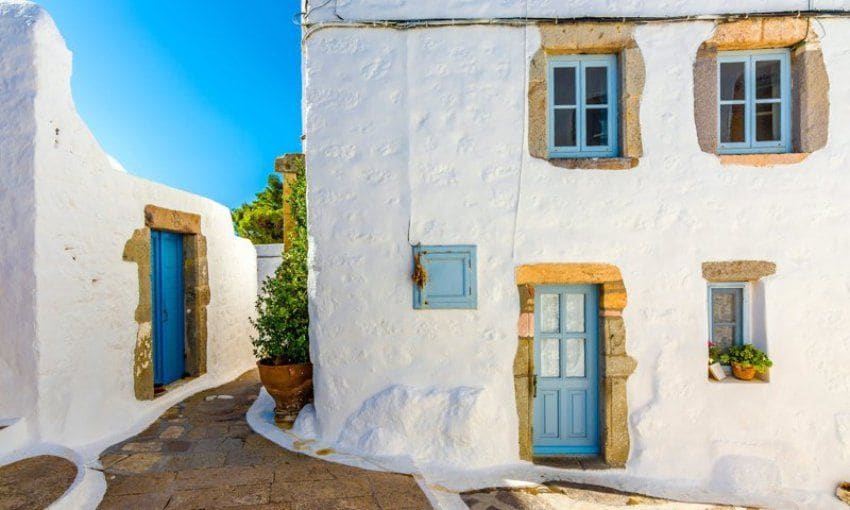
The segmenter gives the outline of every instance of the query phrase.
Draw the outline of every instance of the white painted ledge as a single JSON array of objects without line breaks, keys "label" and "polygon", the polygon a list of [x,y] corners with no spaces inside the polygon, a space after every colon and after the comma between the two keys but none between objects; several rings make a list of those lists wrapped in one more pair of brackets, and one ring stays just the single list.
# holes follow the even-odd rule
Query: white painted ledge
[{"label": "white painted ledge", "polygon": [[[366,470],[403,473],[412,475],[433,507],[439,510],[468,510],[457,492],[449,491],[433,486],[409,458],[395,457],[378,459],[335,450],[335,446],[314,438],[300,437],[295,432],[282,430],[274,423],[274,401],[265,388],[261,388],[260,394],[247,412],[246,420],[253,431],[287,450],[320,459]],[[321,455],[316,452],[328,450],[333,452]]]}]

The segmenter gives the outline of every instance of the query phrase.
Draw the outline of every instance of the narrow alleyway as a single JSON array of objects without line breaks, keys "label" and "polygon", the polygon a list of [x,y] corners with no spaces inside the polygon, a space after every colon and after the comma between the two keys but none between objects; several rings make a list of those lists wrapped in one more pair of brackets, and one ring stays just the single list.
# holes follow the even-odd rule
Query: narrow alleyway
[{"label": "narrow alleyway", "polygon": [[105,451],[101,457],[108,488],[100,509],[201,509],[222,508],[307,510],[360,509],[399,510],[432,508],[412,477],[406,475],[372,472],[323,461],[286,450],[254,433],[245,421],[245,413],[256,397],[260,386],[256,371],[250,371],[231,383],[197,394],[171,408],[144,432]]}]

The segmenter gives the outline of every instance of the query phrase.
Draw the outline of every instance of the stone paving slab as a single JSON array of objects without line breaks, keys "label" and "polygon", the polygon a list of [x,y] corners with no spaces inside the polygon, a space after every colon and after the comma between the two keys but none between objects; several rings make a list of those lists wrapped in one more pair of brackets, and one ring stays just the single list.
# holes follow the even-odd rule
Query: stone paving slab
[{"label": "stone paving slab", "polygon": [[286,450],[254,433],[245,421],[245,414],[258,394],[260,385],[256,370],[252,370],[231,383],[198,394],[172,407],[142,433],[108,449],[100,457],[109,487],[99,509],[165,510],[230,508],[242,510],[419,510],[432,508],[412,476],[391,473],[373,472],[328,462]]},{"label": "stone paving slab", "polygon": [[0,510],[40,510],[46,508],[57,499],[63,495],[73,482],[77,474],[77,468],[75,464],[64,458],[53,456],[39,456],[26,459],[0,467]]}]

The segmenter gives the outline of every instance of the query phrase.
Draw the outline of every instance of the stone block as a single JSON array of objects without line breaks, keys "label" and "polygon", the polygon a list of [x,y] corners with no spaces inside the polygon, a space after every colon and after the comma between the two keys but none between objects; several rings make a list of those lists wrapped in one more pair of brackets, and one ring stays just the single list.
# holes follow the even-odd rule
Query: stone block
[{"label": "stone block", "polygon": [[522,337],[519,339],[517,351],[514,362],[513,369],[515,376],[526,376],[532,373],[533,359],[533,337]]},{"label": "stone block", "polygon": [[760,46],[762,37],[762,18],[748,18],[740,20],[720,23],[716,26],[714,33],[711,38],[706,41],[705,45],[722,50],[751,49]]},{"label": "stone block", "polygon": [[622,279],[619,269],[615,265],[592,263],[543,263],[541,264],[531,264],[519,266],[515,272],[516,280],[518,285],[529,284],[592,284],[621,281]]},{"label": "stone block", "polygon": [[773,274],[776,272],[776,264],[768,261],[742,260],[737,261],[711,262],[704,262],[702,266],[703,278],[710,282],[731,282],[754,281]]},{"label": "stone block", "polygon": [[199,215],[192,213],[168,209],[149,204],[145,207],[144,214],[146,226],[152,229],[188,234],[199,234],[201,230],[201,219]]},{"label": "stone block", "polygon": [[824,147],[828,141],[829,123],[829,77],[823,59],[823,54],[818,44],[811,44],[807,43],[795,51],[792,55],[792,81],[794,85],[792,112],[795,118],[792,126],[793,136],[792,145],[799,153],[811,153]]},{"label": "stone block", "polygon": [[607,316],[602,319],[604,337],[605,355],[612,356],[620,356],[626,354],[625,338],[625,326],[622,317],[611,316]]},{"label": "stone block", "polygon": [[604,369],[605,377],[625,378],[634,372],[637,364],[633,358],[625,355],[615,355],[611,356],[605,356],[604,365]]},{"label": "stone block", "polygon": [[809,31],[809,19],[800,17],[767,17],[762,19],[762,28],[760,48],[773,48],[790,47],[806,39]]},{"label": "stone block", "polygon": [[769,167],[796,164],[806,159],[810,153],[775,153],[773,154],[729,154],[719,155],[720,163],[725,166],[737,165],[740,166],[763,167]]}]

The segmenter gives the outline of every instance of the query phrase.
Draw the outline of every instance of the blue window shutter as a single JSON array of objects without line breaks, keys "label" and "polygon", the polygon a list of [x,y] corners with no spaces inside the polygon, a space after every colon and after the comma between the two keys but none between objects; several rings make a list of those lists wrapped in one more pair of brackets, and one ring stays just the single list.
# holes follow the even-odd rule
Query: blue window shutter
[{"label": "blue window shutter", "polygon": [[427,281],[423,288],[413,284],[413,305],[415,309],[477,309],[476,252],[476,247],[471,245],[435,246],[420,246],[414,247],[413,252],[414,257],[418,255],[420,263],[427,273]]}]

